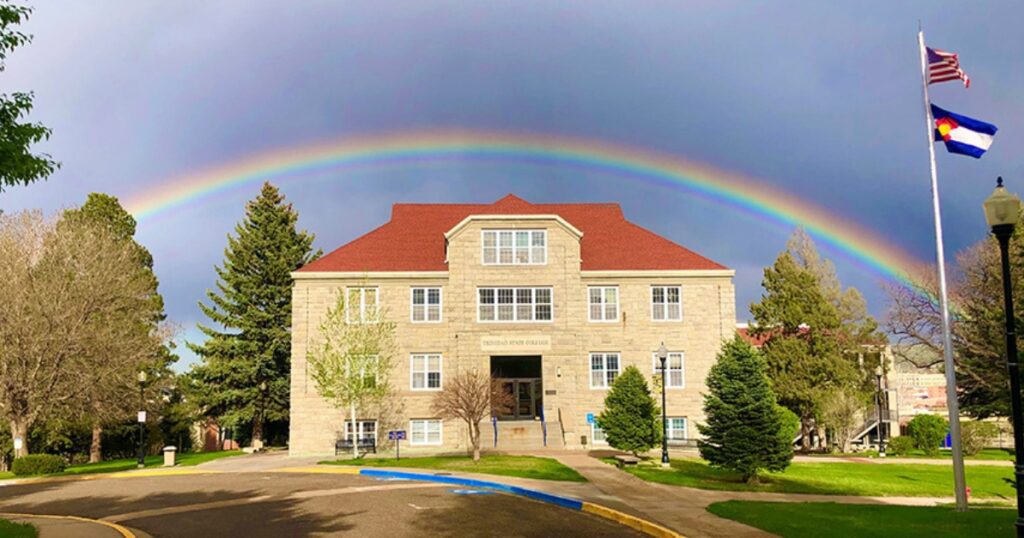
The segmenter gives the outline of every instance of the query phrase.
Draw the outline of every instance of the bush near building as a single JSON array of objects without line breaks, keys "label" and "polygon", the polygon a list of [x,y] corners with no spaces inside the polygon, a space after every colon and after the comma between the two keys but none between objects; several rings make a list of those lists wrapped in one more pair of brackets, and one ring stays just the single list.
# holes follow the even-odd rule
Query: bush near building
[{"label": "bush near building", "polygon": [[908,424],[908,432],[910,436],[914,441],[916,448],[924,451],[926,455],[936,455],[947,432],[948,424],[946,420],[938,416],[932,415],[917,415]]},{"label": "bush near building", "polygon": [[658,406],[652,396],[643,374],[634,366],[628,366],[615,380],[605,400],[605,409],[597,419],[598,425],[604,430],[608,444],[614,448],[638,455],[660,445],[662,433]]},{"label": "bush near building", "polygon": [[997,425],[991,422],[973,421],[963,423],[961,433],[962,447],[965,454],[971,456],[976,455],[982,451],[992,440],[998,437],[1000,431]]},{"label": "bush near building", "polygon": [[896,455],[909,455],[915,448],[915,443],[914,439],[908,436],[900,436],[888,440],[886,444],[886,452]]},{"label": "bush near building", "polygon": [[64,459],[59,456],[48,454],[34,454],[15,459],[12,465],[12,471],[17,476],[60,473],[66,469],[67,465]]}]

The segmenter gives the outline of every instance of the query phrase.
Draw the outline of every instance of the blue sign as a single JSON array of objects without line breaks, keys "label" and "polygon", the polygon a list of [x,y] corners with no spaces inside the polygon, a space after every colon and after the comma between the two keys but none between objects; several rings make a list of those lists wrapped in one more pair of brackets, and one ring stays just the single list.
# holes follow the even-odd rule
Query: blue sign
[{"label": "blue sign", "polygon": [[594,424],[595,422],[595,418],[593,413],[587,413],[586,416],[587,424]]},{"label": "blue sign", "polygon": [[393,441],[398,440],[406,440],[406,430],[398,430],[396,431],[388,431],[388,439]]}]

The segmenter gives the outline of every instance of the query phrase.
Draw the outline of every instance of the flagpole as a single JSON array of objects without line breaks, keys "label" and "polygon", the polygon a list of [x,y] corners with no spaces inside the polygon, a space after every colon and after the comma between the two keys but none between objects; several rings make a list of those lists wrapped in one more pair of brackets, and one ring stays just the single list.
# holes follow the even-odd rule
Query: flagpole
[{"label": "flagpole", "polygon": [[935,128],[930,106],[930,100],[928,92],[928,69],[923,30],[919,30],[918,38],[920,53],[927,140],[929,149],[932,197],[940,294],[940,302],[942,319],[944,367],[946,376],[946,391],[952,452],[956,511],[967,511],[967,501],[956,383],[956,375],[953,355],[946,278],[944,264],[944,252],[933,132]]}]

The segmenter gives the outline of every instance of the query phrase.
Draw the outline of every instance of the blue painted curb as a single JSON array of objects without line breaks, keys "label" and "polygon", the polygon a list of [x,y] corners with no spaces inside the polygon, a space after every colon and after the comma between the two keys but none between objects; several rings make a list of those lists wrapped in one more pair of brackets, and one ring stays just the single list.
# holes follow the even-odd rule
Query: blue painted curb
[{"label": "blue painted curb", "polygon": [[493,482],[443,475],[436,475],[373,469],[361,469],[359,473],[361,475],[382,478],[395,478],[443,483],[464,486],[490,489],[521,496],[575,510],[582,510],[583,502],[579,500],[530,489]]}]

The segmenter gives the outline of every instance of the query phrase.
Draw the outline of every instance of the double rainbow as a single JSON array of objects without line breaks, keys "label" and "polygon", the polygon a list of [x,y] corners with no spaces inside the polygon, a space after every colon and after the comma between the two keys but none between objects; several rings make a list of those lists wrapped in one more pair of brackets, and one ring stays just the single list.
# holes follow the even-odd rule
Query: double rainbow
[{"label": "double rainbow", "polygon": [[450,160],[471,161],[476,160],[578,168],[664,186],[789,227],[801,226],[827,247],[885,277],[904,283],[921,268],[921,262],[872,231],[761,181],[728,172],[691,160],[593,140],[557,136],[479,131],[424,131],[335,141],[275,150],[169,180],[126,201],[126,207],[141,222],[243,185],[268,180],[283,180],[323,171],[359,167],[436,162]]}]

